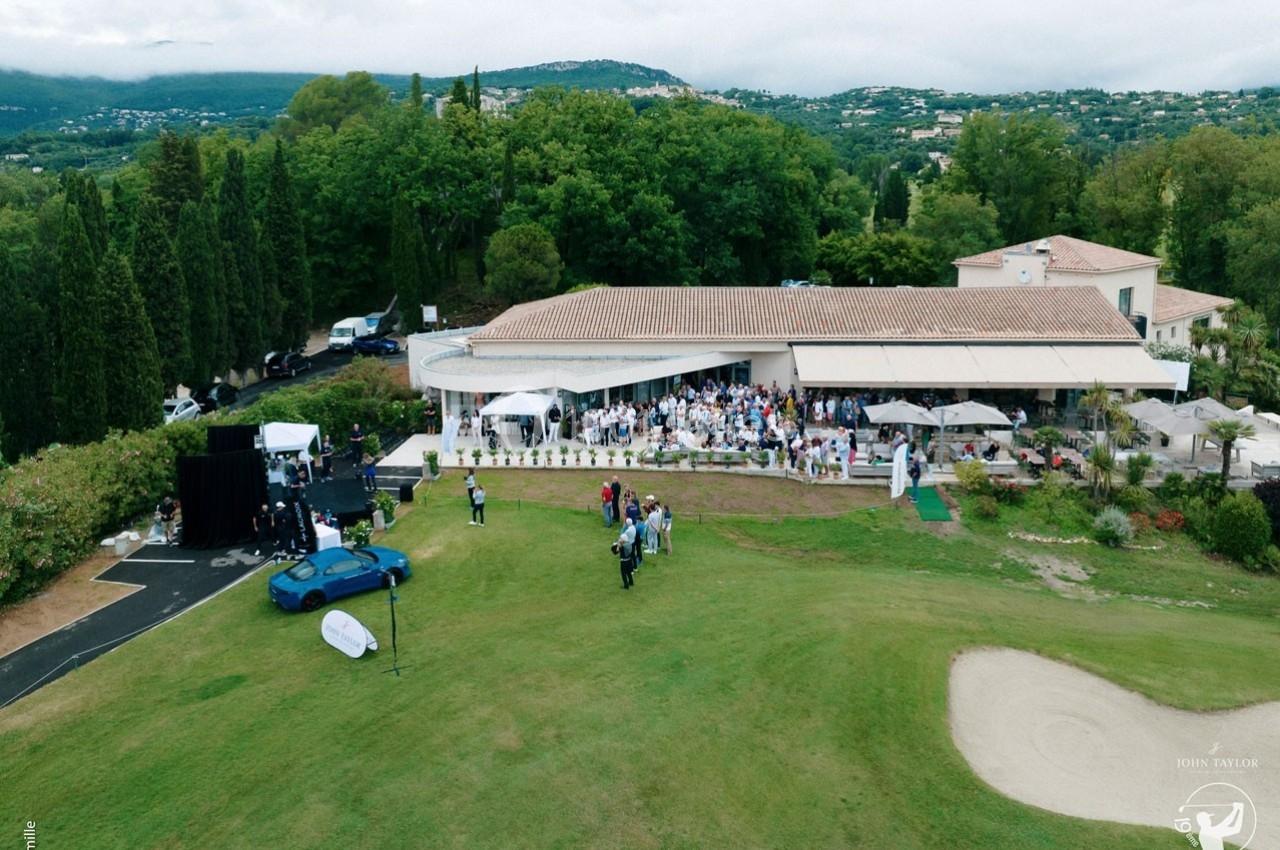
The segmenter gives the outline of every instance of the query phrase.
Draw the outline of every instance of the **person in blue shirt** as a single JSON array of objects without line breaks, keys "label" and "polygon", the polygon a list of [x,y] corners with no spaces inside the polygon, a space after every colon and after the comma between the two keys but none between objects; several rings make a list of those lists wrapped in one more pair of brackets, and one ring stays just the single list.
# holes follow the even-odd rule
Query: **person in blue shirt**
[{"label": "person in blue shirt", "polygon": [[376,461],[370,454],[366,453],[363,458],[364,464],[364,476],[366,489],[371,493],[377,492],[376,471]]}]

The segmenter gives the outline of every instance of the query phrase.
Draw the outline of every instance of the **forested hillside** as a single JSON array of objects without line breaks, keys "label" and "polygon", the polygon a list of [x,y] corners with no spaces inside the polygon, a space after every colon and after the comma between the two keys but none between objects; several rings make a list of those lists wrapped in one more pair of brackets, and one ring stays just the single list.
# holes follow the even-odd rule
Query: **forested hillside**
[{"label": "forested hillside", "polygon": [[[119,168],[35,174],[28,170],[0,173],[0,298],[15,320],[1,342],[0,404],[0,440],[9,458],[57,438],[76,442],[156,420],[160,392],[256,367],[267,350],[296,346],[314,325],[377,308],[397,293],[411,331],[421,304],[437,304],[454,325],[485,320],[506,305],[587,284],[777,285],[780,279],[805,277],[838,285],[954,284],[952,258],[1060,232],[1167,258],[1165,273],[1184,286],[1234,296],[1258,308],[1232,316],[1251,342],[1224,366],[1197,370],[1214,392],[1243,389],[1258,401],[1274,398],[1278,360],[1268,348],[1280,316],[1280,138],[1261,127],[1198,127],[1180,138],[1125,146],[1108,155],[1077,141],[1062,121],[1045,115],[973,115],[958,135],[949,170],[871,152],[839,150],[828,140],[772,119],[688,98],[635,102],[608,93],[543,89],[506,113],[484,112],[479,81],[453,83],[441,116],[423,105],[421,79],[394,96],[370,74],[311,79],[293,94],[284,117],[255,132],[164,133]],[[124,383],[150,389],[138,395],[119,392]]]}]

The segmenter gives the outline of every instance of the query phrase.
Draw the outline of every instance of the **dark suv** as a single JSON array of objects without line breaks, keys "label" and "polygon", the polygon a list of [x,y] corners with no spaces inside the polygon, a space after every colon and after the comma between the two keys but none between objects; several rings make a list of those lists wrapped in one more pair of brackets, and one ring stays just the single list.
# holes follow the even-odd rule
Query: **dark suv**
[{"label": "dark suv", "polygon": [[220,382],[205,387],[192,392],[192,397],[198,404],[202,414],[207,414],[217,409],[222,409],[234,404],[238,399],[238,388],[226,382]]},{"label": "dark suv", "polygon": [[312,363],[309,357],[301,353],[295,352],[276,352],[266,361],[266,375],[270,377],[294,377],[300,372],[312,369]]}]

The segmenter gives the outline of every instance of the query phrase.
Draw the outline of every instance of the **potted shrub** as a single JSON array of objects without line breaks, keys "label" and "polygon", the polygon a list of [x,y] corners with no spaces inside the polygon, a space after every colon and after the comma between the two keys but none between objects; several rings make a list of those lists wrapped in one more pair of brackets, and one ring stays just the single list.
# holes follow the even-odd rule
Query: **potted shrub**
[{"label": "potted shrub", "polygon": [[625,464],[629,468],[632,464],[632,459],[635,453],[632,450],[628,449],[623,452]]},{"label": "potted shrub", "polygon": [[615,458],[617,453],[616,449],[610,448],[606,452],[608,459],[608,464],[611,468],[615,463]]},{"label": "potted shrub", "polygon": [[495,466],[498,465],[498,450],[495,448],[488,449],[488,453],[491,459],[491,465]]},{"label": "potted shrub", "polygon": [[698,460],[698,451],[690,450],[687,455],[690,467],[690,469],[695,469],[696,471]]},{"label": "potted shrub", "polygon": [[509,448],[504,448],[503,453],[504,461],[506,466],[511,466],[511,452]]},{"label": "potted shrub", "polygon": [[592,466],[597,466],[597,456],[598,452],[595,448],[591,448],[588,452]]},{"label": "potted shrub", "polygon": [[457,458],[457,465],[462,468],[465,464],[465,449],[460,448],[456,450]]},{"label": "potted shrub", "polygon": [[425,471],[428,474],[423,476],[434,479],[439,476],[439,460],[438,453],[433,450],[423,452]]},{"label": "potted shrub", "polygon": [[767,469],[769,465],[769,456],[767,450],[760,450],[756,452],[756,458],[760,468]]},{"label": "potted shrub", "polygon": [[567,445],[561,445],[559,450],[562,467],[567,466],[568,457],[570,450]]},{"label": "potted shrub", "polygon": [[530,452],[532,460],[532,465],[535,467],[539,466],[539,461],[541,453],[541,450],[537,448],[533,448]]},{"label": "potted shrub", "polygon": [[355,546],[360,548],[368,546],[373,532],[373,528],[372,523],[368,520],[361,520],[349,529],[349,539]]},{"label": "potted shrub", "polygon": [[526,450],[522,449],[518,449],[516,453],[517,457],[518,465],[522,466],[525,464]]},{"label": "potted shrub", "polygon": [[576,449],[574,452],[575,462],[577,466],[581,466],[582,460],[582,449]]},{"label": "potted shrub", "polygon": [[374,496],[373,500],[377,510],[381,511],[384,518],[385,527],[390,528],[396,521],[395,512],[397,504],[397,500],[390,493],[380,490]]},{"label": "potted shrub", "polygon": [[553,456],[552,450],[548,448],[544,454],[544,465],[549,469],[553,464]]}]

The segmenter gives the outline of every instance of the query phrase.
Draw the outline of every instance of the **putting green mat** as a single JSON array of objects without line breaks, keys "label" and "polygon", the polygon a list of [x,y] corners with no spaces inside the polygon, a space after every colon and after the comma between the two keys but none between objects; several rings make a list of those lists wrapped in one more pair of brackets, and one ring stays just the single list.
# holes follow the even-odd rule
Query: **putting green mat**
[{"label": "putting green mat", "polygon": [[934,486],[920,487],[917,507],[920,518],[925,522],[938,521],[950,521],[952,517]]}]

